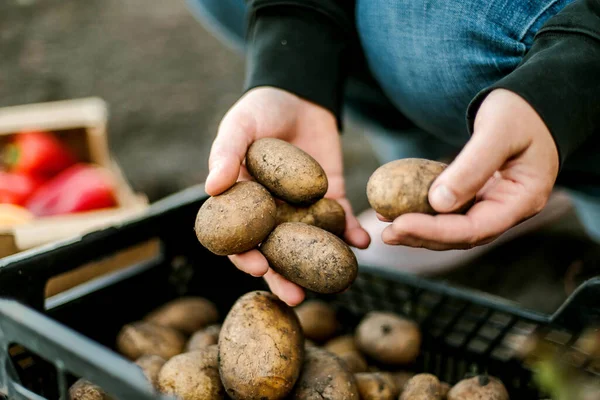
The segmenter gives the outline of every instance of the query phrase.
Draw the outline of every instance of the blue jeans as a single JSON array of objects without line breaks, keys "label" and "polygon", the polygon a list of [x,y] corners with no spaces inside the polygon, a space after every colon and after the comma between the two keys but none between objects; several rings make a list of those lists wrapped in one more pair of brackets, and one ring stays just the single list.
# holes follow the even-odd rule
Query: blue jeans
[{"label": "blue jeans", "polygon": [[[514,70],[532,44],[534,35],[543,24],[573,0],[356,0],[356,22],[362,48],[353,64],[345,95],[346,112],[369,126],[368,133],[374,149],[382,163],[405,157],[418,157],[436,159],[457,154],[469,138],[465,116],[467,106],[475,94]],[[236,50],[243,51],[246,23],[245,0],[188,0],[191,9],[204,26]],[[577,211],[590,236],[600,241],[600,187],[581,191],[570,188],[570,193]]]}]

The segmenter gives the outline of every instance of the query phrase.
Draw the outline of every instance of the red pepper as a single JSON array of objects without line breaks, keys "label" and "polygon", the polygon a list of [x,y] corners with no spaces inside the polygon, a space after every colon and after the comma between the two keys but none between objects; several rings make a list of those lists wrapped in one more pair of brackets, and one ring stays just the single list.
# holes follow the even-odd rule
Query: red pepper
[{"label": "red pepper", "polygon": [[26,208],[30,210],[35,216],[43,216],[58,215],[107,208],[116,206],[117,202],[114,188],[109,176],[104,170],[95,166],[81,163],[70,167],[47,182],[36,191],[26,204]]},{"label": "red pepper", "polygon": [[4,148],[3,160],[9,171],[44,177],[51,177],[72,165],[76,162],[76,159],[69,149],[64,146],[55,136],[48,132],[42,131],[27,131],[15,135],[14,140]]},{"label": "red pepper", "polygon": [[6,204],[23,205],[43,182],[43,180],[39,178],[23,174],[0,171],[0,203]]}]

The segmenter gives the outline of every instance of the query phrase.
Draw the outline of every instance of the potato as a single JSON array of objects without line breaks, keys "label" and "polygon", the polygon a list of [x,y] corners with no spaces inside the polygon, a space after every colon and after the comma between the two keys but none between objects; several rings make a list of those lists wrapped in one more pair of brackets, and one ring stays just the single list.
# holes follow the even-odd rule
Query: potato
[{"label": "potato", "polygon": [[346,225],[345,212],[341,205],[336,201],[331,199],[323,198],[312,205],[308,207],[301,207],[295,206],[282,202],[277,205],[277,224],[288,222],[300,222],[318,227],[341,237],[345,230]]},{"label": "potato", "polygon": [[255,141],[249,148],[246,155],[246,166],[249,173],[275,196],[291,204],[306,205],[312,204],[324,196],[328,188],[328,181],[324,171],[317,161],[304,151],[293,145],[282,140],[271,138],[265,138]]},{"label": "potato", "polygon": [[159,371],[166,362],[164,358],[154,355],[145,355],[138,358],[134,363],[141,368],[148,381],[152,384],[153,387],[157,388],[158,378]]},{"label": "potato", "polygon": [[359,400],[360,397],[354,376],[347,370],[340,359],[333,354],[325,350],[318,348],[307,348],[302,371],[294,390],[288,398],[294,400],[311,400],[315,399],[338,400]]},{"label": "potato", "polygon": [[[390,162],[378,168],[371,176],[367,184],[367,195],[369,203],[373,209],[386,218],[392,220],[405,213],[423,213],[433,215],[437,213],[431,206],[428,199],[428,192],[434,181],[448,165],[443,163],[417,158],[407,158]],[[465,211],[473,204],[473,200],[455,212],[459,213]]]},{"label": "potato", "polygon": [[339,336],[327,342],[324,346],[326,350],[335,354],[338,356],[347,352],[359,352],[358,348],[356,345],[354,335],[350,334]]},{"label": "potato", "polygon": [[404,389],[406,385],[406,384],[411,378],[415,376],[415,373],[404,371],[398,371],[396,372],[391,372],[390,375],[397,389],[398,393],[401,393]]},{"label": "potato", "polygon": [[389,400],[396,399],[395,393],[396,389],[394,384],[391,380],[390,376],[380,373],[356,373],[355,377],[361,400]]},{"label": "potato", "polygon": [[400,396],[399,400],[442,400],[440,381],[434,375],[423,373],[414,376],[407,382]]},{"label": "potato", "polygon": [[499,379],[489,376],[481,375],[476,377],[465,379],[459,382],[451,388],[447,395],[447,400],[477,400],[481,399],[492,400],[508,400],[509,396],[507,390]]},{"label": "potato", "polygon": [[182,297],[169,302],[150,313],[145,317],[146,321],[159,325],[175,329],[187,335],[190,335],[199,330],[219,320],[219,313],[213,302],[201,297]]},{"label": "potato", "polygon": [[293,310],[274,295],[263,291],[255,291],[246,294],[239,298],[229,312],[222,326],[219,338],[220,375],[228,395],[235,400],[246,399],[266,400],[281,399],[290,393],[299,376],[304,356],[304,340],[299,321]]},{"label": "potato", "polygon": [[209,346],[218,344],[218,337],[220,332],[221,326],[220,324],[215,324],[208,327],[202,330],[198,331],[191,336],[186,345],[186,352],[197,350],[205,348]]},{"label": "potato", "polygon": [[265,239],[275,226],[276,220],[276,205],[274,200],[265,188],[255,182],[246,181],[237,183],[220,195],[211,197],[205,201],[198,211],[195,224],[195,231],[198,239],[205,248],[217,255],[230,255],[244,252],[254,248]]},{"label": "potato", "polygon": [[219,376],[218,363],[218,350],[216,345],[203,349],[178,355],[170,359],[163,367],[160,371],[158,379],[159,388],[162,393],[174,396],[182,400],[217,400],[225,398],[225,392]]},{"label": "potato", "polygon": [[368,368],[368,364],[364,358],[361,354],[355,351],[346,352],[337,356],[343,361],[347,368],[351,373],[358,373],[367,372]]},{"label": "potato", "polygon": [[378,361],[382,363],[393,365],[408,364],[415,361],[420,351],[421,339],[421,335],[418,326],[413,322],[403,318],[393,313],[375,311],[367,314],[361,321],[356,330],[356,343],[360,351]]},{"label": "potato", "polygon": [[144,355],[156,355],[168,359],[182,352],[185,342],[185,338],[177,331],[171,328],[158,325],[143,321],[139,321],[133,323],[127,324],[122,328],[117,337],[117,347],[120,353],[132,360],[135,360]]},{"label": "potato", "polygon": [[69,390],[69,396],[70,400],[111,400],[113,399],[98,386],[84,379],[80,379],[74,383]]},{"label": "potato", "polygon": [[319,300],[309,300],[298,306],[294,309],[297,315],[305,337],[318,342],[321,342],[330,338],[334,335],[339,327],[339,324],[336,318],[336,312],[330,305],[323,301]]},{"label": "potato", "polygon": [[441,391],[440,391],[442,399],[446,399],[448,393],[451,388],[451,385],[446,382],[440,382],[440,387]]},{"label": "potato", "polygon": [[289,280],[307,289],[320,293],[331,294],[341,292],[348,288],[357,277],[358,267],[355,255],[345,242],[336,236],[319,228],[302,223],[291,222],[278,225],[262,244],[260,250],[270,264],[271,268]]}]

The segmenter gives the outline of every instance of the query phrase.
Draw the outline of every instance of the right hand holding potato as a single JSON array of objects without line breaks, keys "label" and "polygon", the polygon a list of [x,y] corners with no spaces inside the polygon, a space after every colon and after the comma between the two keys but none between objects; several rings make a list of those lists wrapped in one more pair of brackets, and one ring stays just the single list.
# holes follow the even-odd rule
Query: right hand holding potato
[{"label": "right hand holding potato", "polygon": [[[343,176],[342,156],[340,139],[334,115],[324,108],[304,100],[288,92],[271,87],[260,87],[247,92],[227,113],[221,122],[216,139],[213,143],[209,159],[209,173],[205,186],[206,192],[212,196],[218,195],[232,186],[236,181],[251,179],[244,165],[245,155],[250,145],[259,138],[270,137],[281,139],[293,144],[311,155],[323,168],[327,176],[329,184],[328,191],[325,197],[337,200],[345,210],[347,219],[344,238],[350,245],[360,248],[366,248],[370,242],[369,236],[360,226],[346,197]],[[272,292],[289,305],[296,305],[303,301],[304,295],[302,288],[287,280],[269,268],[268,262],[257,249],[228,257],[241,270],[257,277],[264,276]]]}]

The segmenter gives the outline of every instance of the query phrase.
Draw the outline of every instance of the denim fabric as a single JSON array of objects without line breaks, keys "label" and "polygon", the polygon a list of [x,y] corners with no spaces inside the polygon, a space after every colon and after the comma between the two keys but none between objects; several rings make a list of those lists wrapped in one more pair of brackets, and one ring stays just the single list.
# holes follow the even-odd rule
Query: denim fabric
[{"label": "denim fabric", "polygon": [[[382,163],[404,157],[418,157],[437,159],[455,154],[468,140],[465,112],[470,101],[478,92],[514,70],[532,44],[534,35],[545,22],[573,0],[357,0],[356,22],[365,58],[372,76],[353,76],[349,78],[346,100],[349,111],[370,126],[368,132],[373,147]],[[191,10],[210,31],[230,46],[241,51],[244,45],[246,20],[244,0],[188,0]],[[591,236],[600,242],[600,189],[597,196],[570,188],[570,193],[578,213]],[[364,82],[372,82],[377,88],[370,87]]]}]

